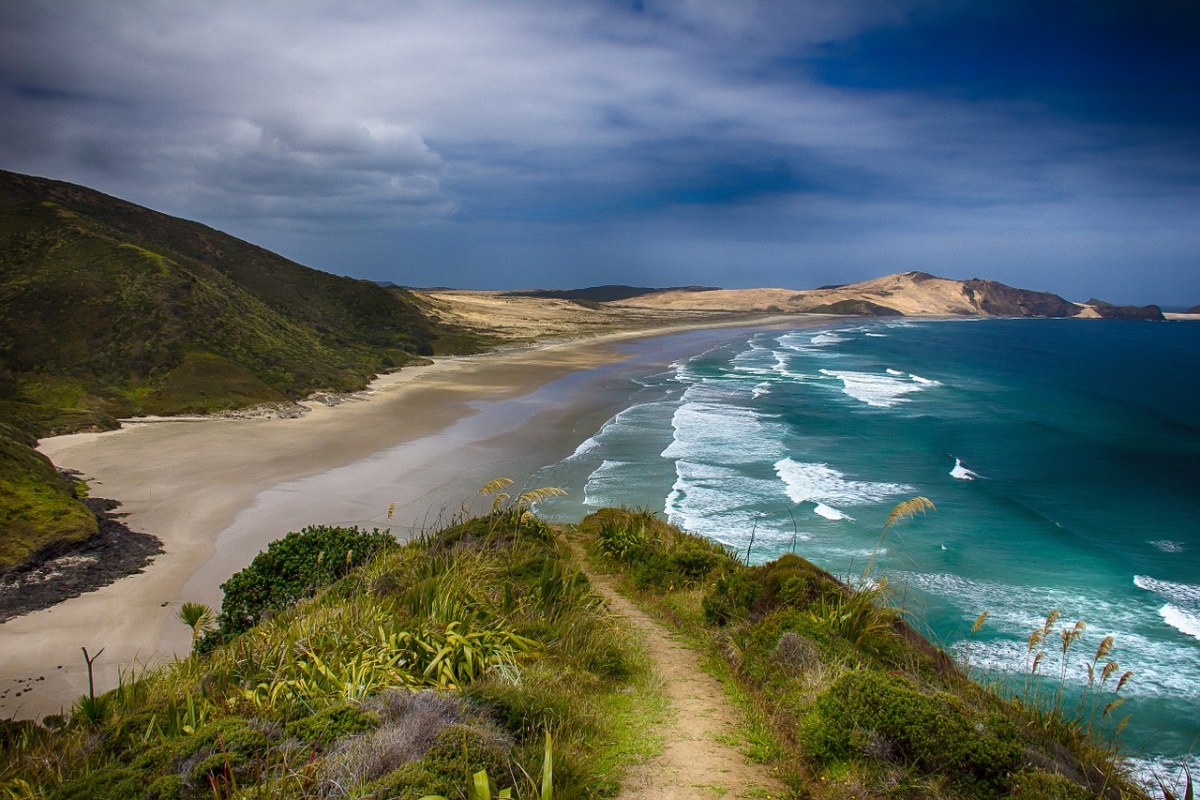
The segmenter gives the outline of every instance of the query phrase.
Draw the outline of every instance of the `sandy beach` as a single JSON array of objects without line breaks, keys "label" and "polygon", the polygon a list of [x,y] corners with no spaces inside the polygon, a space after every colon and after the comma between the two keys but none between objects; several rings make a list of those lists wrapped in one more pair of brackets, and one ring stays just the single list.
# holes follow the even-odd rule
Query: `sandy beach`
[{"label": "sandy beach", "polygon": [[[95,663],[97,692],[114,687],[121,673],[187,654],[190,634],[176,618],[181,602],[194,601],[220,606],[220,584],[274,539],[309,524],[351,524],[392,529],[398,537],[438,527],[476,500],[478,488],[493,477],[511,476],[518,484],[539,468],[562,458],[620,408],[625,395],[613,388],[623,376],[703,350],[730,337],[732,327],[766,327],[770,320],[732,326],[631,332],[484,355],[449,358],[379,378],[366,393],[332,407],[315,402],[299,419],[211,419],[128,424],[120,431],[43,439],[39,448],[59,466],[80,471],[90,482],[93,493],[118,500],[129,527],[159,536],[166,550],[145,571],[95,591],[0,624],[0,717],[37,718],[68,708],[88,687],[81,647],[105,653]],[[791,318],[773,325],[822,325],[823,319]]]}]

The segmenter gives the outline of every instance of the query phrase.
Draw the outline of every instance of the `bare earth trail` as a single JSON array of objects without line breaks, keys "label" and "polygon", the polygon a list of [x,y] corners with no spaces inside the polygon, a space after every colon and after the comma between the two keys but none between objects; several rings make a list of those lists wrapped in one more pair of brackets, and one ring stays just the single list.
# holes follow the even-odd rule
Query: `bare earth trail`
[{"label": "bare earth trail", "polygon": [[[703,670],[697,653],[617,591],[612,577],[585,566],[590,581],[614,613],[628,619],[641,636],[662,682],[662,691],[670,703],[667,719],[656,733],[664,739],[663,753],[634,769],[626,776],[618,800],[664,800],[705,798],[777,798],[785,795],[784,787],[762,766],[750,763],[739,751],[723,742],[741,740],[738,723],[743,713],[731,703],[719,682]],[[573,546],[580,563],[588,565],[580,547]]]}]

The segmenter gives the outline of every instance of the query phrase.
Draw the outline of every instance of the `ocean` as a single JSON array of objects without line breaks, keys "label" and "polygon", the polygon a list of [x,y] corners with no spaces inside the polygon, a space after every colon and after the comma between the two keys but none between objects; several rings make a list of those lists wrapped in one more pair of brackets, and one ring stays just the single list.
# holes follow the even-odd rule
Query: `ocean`
[{"label": "ocean", "polygon": [[[1125,750],[1143,771],[1167,769],[1200,749],[1200,323],[1009,319],[906,321],[848,321],[817,329],[742,331],[668,367],[621,380],[629,402],[562,461],[540,470],[534,484],[562,486],[570,495],[544,504],[542,513],[569,522],[608,504],[651,508],[684,528],[730,545],[756,564],[792,550],[842,578],[862,574],[892,506],[917,494],[933,500],[937,511],[899,523],[887,534],[873,576],[887,576],[895,602],[910,611],[915,625],[955,654],[981,678],[1020,691],[1031,662],[1026,639],[1052,609],[1063,614],[1055,629],[1082,619],[1088,627],[1067,658],[1067,704],[1072,709],[1087,685],[1086,663],[1107,634],[1115,639],[1112,657],[1133,674],[1119,693],[1128,699],[1105,724],[1130,715],[1121,737]],[[1053,646],[1040,670],[1057,681],[1062,664]],[[1090,696],[1107,702],[1116,677]],[[971,626],[984,610],[988,621],[974,634]]]}]

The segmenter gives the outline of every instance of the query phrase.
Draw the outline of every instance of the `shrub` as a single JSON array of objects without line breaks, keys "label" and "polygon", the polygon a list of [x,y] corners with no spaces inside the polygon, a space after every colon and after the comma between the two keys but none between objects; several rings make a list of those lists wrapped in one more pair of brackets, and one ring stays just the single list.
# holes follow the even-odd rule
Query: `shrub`
[{"label": "shrub", "polygon": [[378,717],[352,705],[338,705],[322,709],[314,714],[291,721],[286,726],[286,732],[291,736],[304,741],[328,745],[341,738],[372,729],[379,723]]},{"label": "shrub", "polygon": [[818,698],[814,711],[806,717],[801,735],[811,754],[820,761],[831,762],[886,754],[913,767],[923,774],[945,774],[975,796],[988,797],[1007,791],[1022,762],[1019,734],[1010,721],[995,715],[985,715],[969,708],[960,698],[943,693],[924,694],[912,681],[904,677],[875,670],[857,670],[840,677]]},{"label": "shrub", "polygon": [[143,774],[124,765],[110,765],[66,780],[49,795],[54,800],[126,800],[130,798],[143,796],[144,789]]},{"label": "shrub", "polygon": [[181,776],[173,774],[161,776],[153,780],[147,788],[146,795],[147,800],[182,800],[185,796],[185,785]]},{"label": "shrub", "polygon": [[606,557],[619,561],[632,561],[646,548],[651,538],[647,526],[634,519],[624,519],[620,520],[610,517],[601,522],[596,539],[598,548]]},{"label": "shrub", "polygon": [[268,612],[282,609],[334,582],[384,548],[397,545],[390,533],[375,530],[368,532],[351,527],[310,526],[272,542],[265,551],[259,553],[249,566],[235,574],[221,586],[224,595],[219,622],[222,637],[228,638],[248,630]]},{"label": "shrub", "polygon": [[1095,796],[1061,775],[1035,770],[1025,770],[1016,776],[1010,796],[1011,800],[1088,800]]},{"label": "shrub", "polygon": [[720,576],[703,597],[701,603],[706,621],[711,624],[722,626],[747,616],[758,595],[760,585],[750,570],[741,568]]},{"label": "shrub", "polygon": [[702,609],[709,624],[725,625],[732,621],[745,618],[759,619],[782,607],[804,609],[825,598],[842,597],[845,589],[829,574],[794,554],[786,554],[771,562],[755,567],[734,566],[727,574],[720,576],[702,600]]}]

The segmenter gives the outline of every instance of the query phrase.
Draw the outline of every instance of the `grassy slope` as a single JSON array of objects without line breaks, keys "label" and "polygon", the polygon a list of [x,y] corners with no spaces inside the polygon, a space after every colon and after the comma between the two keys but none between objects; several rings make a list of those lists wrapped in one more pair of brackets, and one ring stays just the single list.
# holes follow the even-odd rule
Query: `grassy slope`
[{"label": "grassy slope", "polygon": [[[645,513],[610,509],[592,515],[579,526],[594,555],[626,573],[626,590],[675,629],[711,654],[713,669],[745,703],[751,717],[746,746],[774,765],[800,798],[924,798],[1145,798],[1144,792],[1125,778],[1114,749],[1101,739],[1103,706],[1115,698],[1116,679],[1097,685],[1078,719],[1006,699],[970,680],[957,665],[908,626],[897,612],[878,603],[886,596],[872,589],[856,593],[807,561],[790,554],[763,566],[747,567],[710,542],[683,533]],[[1050,630],[1048,647],[1058,646],[1058,630]]]},{"label": "grassy slope", "polygon": [[[375,374],[410,363],[436,351],[463,352],[485,345],[478,337],[429,321],[408,292],[316,271],[200,224],[178,219],[78,186],[0,171],[0,420],[32,436],[116,427],[115,416],[207,412],[299,397],[318,389],[347,390],[362,388]],[[34,505],[9,492],[0,495],[0,553],[29,553],[54,540],[75,541],[76,527],[67,535],[55,520],[81,519],[82,506],[47,483],[21,441],[0,431],[0,447],[17,483],[40,499]],[[0,572],[12,564],[0,555]]]},{"label": "grassy slope", "polygon": [[[536,796],[546,731],[552,733],[556,798],[614,796],[623,765],[648,755],[642,746],[663,711],[644,654],[625,623],[606,611],[549,527],[511,508],[384,551],[333,584],[202,655],[145,673],[95,702],[83,701],[52,731],[29,723],[0,725],[0,796],[70,798],[328,797],[417,798],[432,792],[464,798],[469,773],[484,767],[498,787],[515,786],[521,796]],[[714,544],[682,533],[646,515],[607,509],[584,521],[578,533],[594,554],[626,572],[631,590],[699,647],[711,651],[714,668],[755,714],[759,728],[747,736],[746,751],[784,773],[796,798],[1145,798],[1112,769],[1111,753],[1057,718],[1023,709],[972,683],[947,659],[884,608],[853,604],[853,596],[821,570],[793,555],[761,567],[745,568]],[[698,763],[680,785],[703,787],[715,779]]]},{"label": "grassy slope", "polygon": [[74,497],[71,486],[59,476],[50,462],[23,442],[19,432],[0,424],[0,508],[0,530],[6,533],[0,537],[0,573],[50,549],[83,541],[98,531],[96,517]]},{"label": "grassy slope", "polygon": [[0,352],[7,396],[53,407],[96,408],[124,413],[170,413],[228,407],[303,395],[315,389],[357,389],[378,372],[432,353],[440,333],[406,293],[310,269],[204,226],[174,218],[79,187],[0,172]]},{"label": "grassy slope", "polygon": [[616,786],[615,768],[645,739],[646,709],[656,707],[645,656],[618,621],[612,619],[590,593],[588,583],[544,524],[508,512],[458,525],[415,543],[386,550],[312,598],[273,615],[244,634],[201,655],[141,675],[98,701],[78,704],[65,727],[49,730],[26,723],[0,725],[0,796],[87,798],[338,797],[417,798],[432,792],[460,798],[469,773],[485,767],[499,788],[515,786],[526,796],[532,781],[540,778],[546,731],[553,737],[556,798],[611,796]]}]

